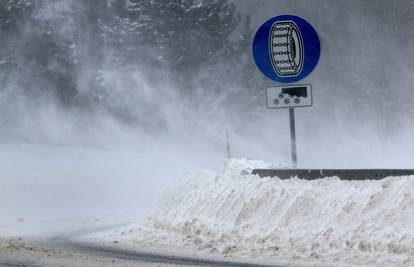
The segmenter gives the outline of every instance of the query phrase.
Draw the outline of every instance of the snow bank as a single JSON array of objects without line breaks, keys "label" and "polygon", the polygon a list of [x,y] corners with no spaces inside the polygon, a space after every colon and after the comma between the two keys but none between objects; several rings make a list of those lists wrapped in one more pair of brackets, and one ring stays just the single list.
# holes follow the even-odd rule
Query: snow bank
[{"label": "snow bank", "polygon": [[270,167],[261,162],[242,160],[228,160],[216,171],[206,171],[193,176],[189,175],[183,178],[178,185],[168,191],[161,202],[158,210],[146,221],[140,224],[136,223],[104,234],[101,239],[137,248],[162,248],[214,256],[222,256],[239,259],[256,260],[262,262],[278,262],[332,264],[386,266],[414,266],[414,177],[392,177],[379,181],[342,181],[334,177],[311,181],[295,179],[285,180],[274,178],[260,178],[250,173],[254,167]]}]

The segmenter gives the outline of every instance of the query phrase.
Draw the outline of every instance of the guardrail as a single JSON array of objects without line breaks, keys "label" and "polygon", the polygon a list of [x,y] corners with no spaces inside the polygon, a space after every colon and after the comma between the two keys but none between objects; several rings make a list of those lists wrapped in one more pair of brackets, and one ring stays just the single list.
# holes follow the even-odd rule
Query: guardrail
[{"label": "guardrail", "polygon": [[300,178],[298,179],[312,180],[335,176],[342,180],[379,180],[391,176],[403,176],[414,175],[414,169],[254,169],[251,174],[256,174],[262,177],[277,177],[281,179],[289,179],[295,177]]}]

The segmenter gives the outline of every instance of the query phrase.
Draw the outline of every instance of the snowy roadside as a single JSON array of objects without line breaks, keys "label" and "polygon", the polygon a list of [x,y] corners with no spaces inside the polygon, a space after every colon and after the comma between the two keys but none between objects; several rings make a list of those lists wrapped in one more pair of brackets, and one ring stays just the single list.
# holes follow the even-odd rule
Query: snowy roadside
[{"label": "snowy roadside", "polygon": [[154,250],[196,256],[214,257],[270,263],[301,265],[324,265],[403,266],[414,266],[414,197],[412,193],[414,189],[414,177],[390,177],[380,181],[342,181],[334,177],[312,181],[306,181],[297,179],[283,180],[272,178],[261,178],[250,174],[252,169],[258,167],[269,167],[263,162],[244,160],[228,160],[217,171],[207,171],[194,175],[188,175],[165,194],[156,212],[146,220],[112,230],[84,236],[84,240],[143,250]]},{"label": "snowy roadside", "polygon": [[0,266],[20,266],[63,267],[166,267],[179,266],[175,265],[162,263],[151,263],[127,260],[128,259],[116,259],[104,256],[97,256],[70,250],[67,248],[53,248],[46,246],[41,246],[32,244],[19,238],[4,238],[0,237]]}]

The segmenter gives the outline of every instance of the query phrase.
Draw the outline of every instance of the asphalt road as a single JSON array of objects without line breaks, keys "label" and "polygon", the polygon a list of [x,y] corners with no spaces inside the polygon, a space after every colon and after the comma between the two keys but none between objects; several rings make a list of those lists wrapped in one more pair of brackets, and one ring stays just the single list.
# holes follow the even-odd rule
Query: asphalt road
[{"label": "asphalt road", "polygon": [[[0,267],[30,267],[27,265],[23,264],[4,263],[1,263],[0,261]],[[31,267],[35,267],[33,266],[29,266]]]},{"label": "asphalt road", "polygon": [[65,240],[60,244],[72,251],[82,252],[83,253],[92,256],[98,256],[113,259],[120,259],[135,262],[157,263],[164,264],[173,264],[179,266],[210,266],[217,267],[221,266],[238,267],[283,267],[280,265],[266,265],[247,263],[229,261],[225,261],[206,259],[189,257],[170,255],[166,255],[154,253],[142,252],[110,247],[101,246],[92,244],[88,244],[76,242],[69,240]]},{"label": "asphalt road", "polygon": [[[221,260],[190,257],[150,252],[146,252],[131,250],[77,241],[76,237],[108,228],[109,227],[99,227],[92,229],[87,229],[45,239],[41,240],[35,240],[24,247],[20,248],[15,251],[16,258],[13,257],[13,251],[8,250],[7,258],[0,250],[0,267],[35,267],[64,266],[111,266],[116,263],[120,266],[212,266],[216,267],[220,266],[241,267],[280,267],[283,265],[267,265],[248,263]],[[35,250],[38,254],[33,254]]]}]

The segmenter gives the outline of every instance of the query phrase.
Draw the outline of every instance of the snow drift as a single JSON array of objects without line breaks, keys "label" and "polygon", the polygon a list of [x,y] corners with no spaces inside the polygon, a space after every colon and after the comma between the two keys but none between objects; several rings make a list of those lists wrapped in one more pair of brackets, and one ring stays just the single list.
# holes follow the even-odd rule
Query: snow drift
[{"label": "snow drift", "polygon": [[[228,160],[216,171],[205,171],[196,175],[187,175],[177,185],[164,195],[157,211],[143,223],[137,223],[105,233],[102,239],[130,247],[172,250],[212,256],[221,256],[265,262],[316,263],[318,264],[392,266],[414,264],[414,177],[391,177],[378,181],[343,181],[333,177],[312,181],[295,179],[283,180],[276,178],[261,178],[250,174],[254,167],[268,167],[264,163],[245,160]],[[93,236],[102,238],[102,234]]]}]

